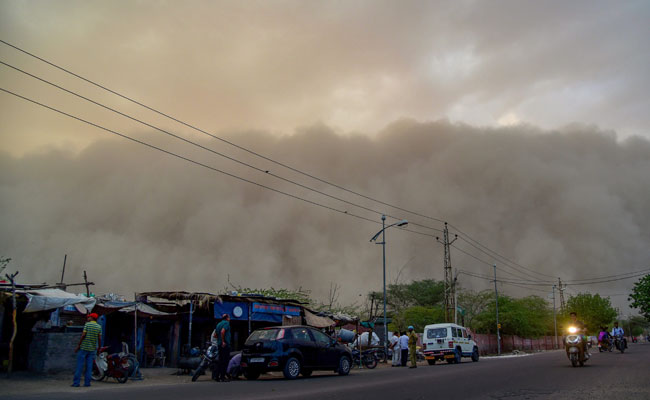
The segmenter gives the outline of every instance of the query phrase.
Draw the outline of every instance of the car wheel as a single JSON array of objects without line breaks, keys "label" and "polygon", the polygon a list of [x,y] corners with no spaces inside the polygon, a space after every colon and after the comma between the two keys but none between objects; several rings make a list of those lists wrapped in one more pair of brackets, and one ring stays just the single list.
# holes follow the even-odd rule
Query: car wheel
[{"label": "car wheel", "polygon": [[427,360],[428,364],[431,365],[435,365],[435,359],[433,360]]},{"label": "car wheel", "polygon": [[290,357],[287,361],[284,368],[283,373],[286,379],[296,379],[300,373],[301,368],[300,361],[294,357]]},{"label": "car wheel", "polygon": [[309,369],[303,369],[301,372],[301,373],[303,376],[304,377],[309,377],[311,376],[313,371]]},{"label": "car wheel", "polygon": [[249,369],[243,371],[244,377],[248,380],[256,380],[260,376],[260,372],[259,371],[251,370],[247,370]]},{"label": "car wheel", "polygon": [[477,347],[475,347],[472,354],[471,358],[473,362],[478,362],[479,360],[479,351]]},{"label": "car wheel", "polygon": [[338,371],[339,375],[348,375],[350,371],[351,367],[351,362],[350,358],[346,356],[342,356],[339,362],[339,364]]}]

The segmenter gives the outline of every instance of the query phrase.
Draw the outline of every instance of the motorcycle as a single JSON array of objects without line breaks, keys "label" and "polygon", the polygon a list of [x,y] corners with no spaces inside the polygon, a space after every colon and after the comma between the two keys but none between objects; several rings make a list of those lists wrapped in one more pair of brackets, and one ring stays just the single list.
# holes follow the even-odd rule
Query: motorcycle
[{"label": "motorcycle", "polygon": [[209,366],[212,372],[213,370],[213,375],[216,370],[216,366],[218,359],[218,346],[214,344],[208,342],[208,346],[205,351],[201,355],[201,360],[192,377],[192,382],[196,381],[200,375],[202,375]]},{"label": "motorcycle", "polygon": [[618,349],[623,354],[627,346],[626,338],[621,335],[618,335],[614,337],[614,344],[617,350]]},{"label": "motorcycle", "polygon": [[567,355],[573,367],[584,366],[584,364],[589,358],[586,347],[581,335],[576,327],[572,326],[568,329],[569,333],[565,339],[565,348]]},{"label": "motorcycle", "polygon": [[353,360],[353,365],[358,365],[363,364],[366,368],[370,369],[374,369],[377,365],[378,361],[377,352],[375,349],[369,349],[365,350],[360,354],[359,350],[353,348],[352,352]]},{"label": "motorcycle", "polygon": [[599,353],[600,352],[611,352],[613,347],[613,345],[612,340],[608,337],[598,342]]},{"label": "motorcycle", "polygon": [[107,377],[111,377],[115,379],[120,383],[124,383],[128,380],[131,361],[128,356],[122,355],[120,353],[116,353],[109,355],[107,352],[108,346],[99,348],[99,355],[95,359],[93,365],[93,369],[91,377],[94,381],[102,381]]}]

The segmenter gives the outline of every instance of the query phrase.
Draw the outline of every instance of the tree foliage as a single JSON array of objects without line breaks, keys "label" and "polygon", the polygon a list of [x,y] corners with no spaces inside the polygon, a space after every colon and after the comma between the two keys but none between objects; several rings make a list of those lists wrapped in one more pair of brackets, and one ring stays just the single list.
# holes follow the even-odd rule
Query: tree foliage
[{"label": "tree foliage", "polygon": [[630,305],[631,307],[639,309],[640,313],[648,320],[650,321],[650,274],[643,276],[638,282],[636,282],[628,299],[632,301]]},{"label": "tree foliage", "polygon": [[593,335],[597,334],[601,326],[610,326],[612,322],[617,316],[617,312],[611,305],[610,299],[601,297],[599,294],[582,293],[570,297],[567,301],[567,306],[565,311],[561,318],[564,327],[568,324],[570,312],[577,312],[577,319],[584,322],[589,333]]},{"label": "tree foliage", "polygon": [[440,305],[444,300],[444,282],[427,279],[425,280],[415,281],[405,284],[390,284],[387,288],[387,301],[390,306],[397,309],[405,309],[412,306],[433,307]]},{"label": "tree foliage", "polygon": [[468,290],[461,290],[458,296],[458,306],[463,309],[464,312],[462,316],[463,324],[473,330],[475,330],[474,324],[476,317],[487,310],[490,303],[494,301],[494,292],[487,290],[479,292],[476,292]]},{"label": "tree foliage", "polygon": [[[507,296],[499,296],[499,323],[502,325],[500,330],[502,334],[511,335],[516,335],[522,337],[539,337],[552,332],[553,321],[552,316],[552,311],[547,302],[543,298],[536,296],[530,296],[518,299]],[[496,333],[496,302],[492,298],[485,310],[476,316],[473,323],[472,329],[478,332],[492,333]]]},{"label": "tree foliage", "polygon": [[397,330],[401,331],[405,331],[409,325],[413,325],[416,332],[423,332],[426,325],[444,322],[444,312],[442,308],[438,307],[413,306],[413,307],[406,308],[402,314],[394,316],[392,322],[388,325],[389,330],[393,331]]},{"label": "tree foliage", "polygon": [[284,288],[276,289],[274,287],[262,289],[244,288],[240,286],[235,289],[239,293],[262,295],[268,297],[273,297],[277,299],[290,300],[294,300],[311,305],[313,301],[310,296],[311,292],[308,290],[301,288],[297,290],[285,289]]}]

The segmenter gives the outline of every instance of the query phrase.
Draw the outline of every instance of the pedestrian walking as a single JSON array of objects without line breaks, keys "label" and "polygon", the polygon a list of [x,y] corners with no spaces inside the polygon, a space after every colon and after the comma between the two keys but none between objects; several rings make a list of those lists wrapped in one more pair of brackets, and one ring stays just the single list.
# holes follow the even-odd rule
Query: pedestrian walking
[{"label": "pedestrian walking", "polygon": [[87,321],[85,325],[79,342],[75,349],[75,353],[77,353],[77,358],[76,367],[73,379],[72,387],[79,387],[80,383],[81,375],[85,367],[84,382],[84,386],[88,387],[91,386],[91,380],[93,364],[101,341],[102,331],[101,327],[96,321],[99,315],[95,313],[90,313],[87,317]]},{"label": "pedestrian walking", "polygon": [[408,330],[409,330],[408,337],[408,347],[411,364],[409,368],[417,368],[417,360],[416,347],[418,339],[417,335],[414,331],[414,327],[409,325]]},{"label": "pedestrian walking", "polygon": [[218,346],[219,357],[217,367],[217,375],[216,380],[220,382],[228,382],[227,371],[228,364],[230,360],[231,333],[230,328],[230,318],[228,313],[222,315],[222,320],[217,325],[213,334],[216,335],[216,343]]},{"label": "pedestrian walking", "polygon": [[390,340],[391,343],[389,347],[392,351],[392,367],[396,367],[400,366],[401,360],[401,349],[399,343],[399,332],[395,331],[392,336]]},{"label": "pedestrian walking", "polygon": [[409,351],[408,346],[408,336],[407,336],[405,331],[402,331],[400,336],[399,341],[401,352],[400,360],[401,362],[401,366],[404,367],[407,365],[408,355]]}]

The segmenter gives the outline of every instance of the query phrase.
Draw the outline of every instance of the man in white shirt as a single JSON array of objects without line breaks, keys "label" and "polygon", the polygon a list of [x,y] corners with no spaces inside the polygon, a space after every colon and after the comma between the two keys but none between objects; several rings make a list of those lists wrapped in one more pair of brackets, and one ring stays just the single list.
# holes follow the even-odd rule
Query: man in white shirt
[{"label": "man in white shirt", "polygon": [[620,336],[624,336],[624,333],[623,328],[622,328],[618,326],[618,322],[614,322],[614,327],[611,333],[611,334],[613,337]]},{"label": "man in white shirt", "polygon": [[408,336],[407,336],[405,331],[400,334],[399,343],[401,351],[401,356],[400,358],[401,362],[401,366],[405,367],[407,364],[409,350],[408,349]]},{"label": "man in white shirt", "polygon": [[401,361],[401,348],[399,342],[399,332],[395,331],[397,332],[394,332],[390,340],[390,348],[392,351],[392,367],[396,367],[400,365]]},{"label": "man in white shirt", "polygon": [[622,345],[624,349],[628,347],[627,344],[626,338],[624,336],[624,329],[618,326],[618,322],[614,322],[614,327],[611,333],[612,337],[616,339],[616,338],[621,337]]}]

